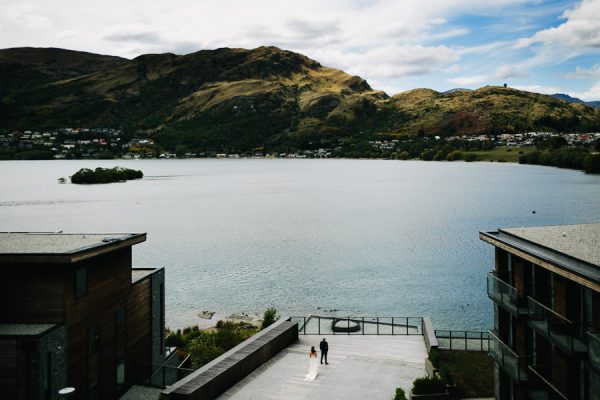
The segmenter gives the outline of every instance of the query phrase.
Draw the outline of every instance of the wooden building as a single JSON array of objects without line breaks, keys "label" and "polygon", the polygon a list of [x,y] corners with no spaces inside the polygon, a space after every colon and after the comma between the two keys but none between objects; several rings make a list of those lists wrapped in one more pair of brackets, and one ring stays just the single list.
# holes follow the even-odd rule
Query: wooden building
[{"label": "wooden building", "polygon": [[101,234],[23,233],[0,233],[0,355],[0,399],[58,399],[58,389],[74,386],[75,392],[70,399],[115,399],[134,383],[151,379],[152,365],[162,365],[164,360],[164,270],[160,268],[132,269],[132,246],[146,240],[146,234]]},{"label": "wooden building", "polygon": [[495,246],[495,269],[488,274],[488,295],[494,302],[494,329],[491,333],[490,354],[495,362],[495,381],[496,399],[543,399],[600,400],[600,292],[600,224],[571,225],[507,229],[480,233],[480,239]]}]

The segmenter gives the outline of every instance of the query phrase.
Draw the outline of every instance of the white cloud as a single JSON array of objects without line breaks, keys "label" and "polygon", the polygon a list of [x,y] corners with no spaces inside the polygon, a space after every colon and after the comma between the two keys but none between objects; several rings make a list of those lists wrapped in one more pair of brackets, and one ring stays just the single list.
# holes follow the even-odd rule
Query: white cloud
[{"label": "white cloud", "polygon": [[401,46],[386,46],[362,52],[356,51],[333,51],[325,49],[316,49],[308,54],[328,65],[336,64],[341,68],[350,73],[378,80],[408,76],[423,75],[442,67],[456,62],[459,58],[455,51],[445,46],[426,47],[419,45],[405,45]]},{"label": "white cloud", "polygon": [[600,79],[600,64],[598,64],[588,69],[577,67],[575,72],[566,74],[567,79]]},{"label": "white cloud", "polygon": [[598,81],[588,90],[581,92],[574,92],[573,91],[572,96],[577,97],[585,101],[596,101],[600,100],[600,81]]},{"label": "white cloud", "polygon": [[516,67],[512,65],[502,65],[496,69],[495,73],[493,77],[497,79],[519,78],[529,76],[527,72],[520,70]]},{"label": "white cloud", "polygon": [[575,98],[578,98],[585,101],[596,101],[600,99],[600,81],[591,86],[589,90],[581,91],[571,91],[560,87],[537,85],[518,85],[513,87],[517,89],[536,93],[547,94],[547,95],[559,93],[563,93]]},{"label": "white cloud", "polygon": [[488,75],[474,75],[470,76],[464,76],[452,78],[448,79],[449,82],[459,85],[463,86],[467,86],[479,84],[487,81],[488,79]]},{"label": "white cloud", "polygon": [[513,86],[510,86],[516,89],[530,92],[544,94],[548,94],[565,93],[565,91],[560,88],[556,87],[547,86],[539,85],[517,85]]},{"label": "white cloud", "polygon": [[600,1],[596,0],[583,0],[579,5],[572,9],[565,11],[561,17],[568,21],[558,26],[537,32],[534,36],[521,40],[520,46],[528,46],[535,43],[550,44],[556,44],[578,48],[595,48],[600,47]]},{"label": "white cloud", "polygon": [[528,73],[520,70],[516,67],[512,65],[501,65],[491,74],[480,74],[463,76],[447,79],[451,83],[464,86],[468,86],[485,83],[489,83],[500,80],[504,80],[510,78],[519,78],[528,76]]}]

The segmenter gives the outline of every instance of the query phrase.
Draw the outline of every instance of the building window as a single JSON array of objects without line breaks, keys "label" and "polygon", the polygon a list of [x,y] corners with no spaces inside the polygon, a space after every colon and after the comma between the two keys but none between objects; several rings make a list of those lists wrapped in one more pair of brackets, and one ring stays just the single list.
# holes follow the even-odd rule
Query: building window
[{"label": "building window", "polygon": [[119,335],[123,334],[125,330],[125,310],[123,306],[116,311],[116,334]]},{"label": "building window", "polygon": [[88,355],[91,356],[95,354],[99,351],[99,343],[100,339],[99,334],[99,329],[98,325],[96,325],[88,330]]},{"label": "building window", "polygon": [[76,272],[76,291],[75,289],[76,298],[79,298],[87,294],[88,290],[88,286],[87,267],[80,267]]},{"label": "building window", "polygon": [[117,391],[121,390],[125,383],[125,362],[123,358],[122,358],[118,360],[117,365],[116,373]]},{"label": "building window", "polygon": [[160,337],[160,342],[159,346],[161,355],[165,352],[165,334],[164,330],[165,322],[165,314],[164,285],[162,282],[159,287],[160,305],[160,329],[159,333]]}]

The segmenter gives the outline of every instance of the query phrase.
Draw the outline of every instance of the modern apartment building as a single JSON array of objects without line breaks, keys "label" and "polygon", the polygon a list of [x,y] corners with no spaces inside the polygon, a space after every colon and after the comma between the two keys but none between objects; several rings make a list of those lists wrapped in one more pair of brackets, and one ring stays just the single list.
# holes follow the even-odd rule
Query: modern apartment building
[{"label": "modern apartment building", "polygon": [[76,389],[69,399],[115,399],[141,377],[149,380],[153,370],[152,365],[163,364],[164,357],[164,270],[160,268],[132,269],[132,246],[146,240],[146,234],[0,233],[0,376],[0,399],[57,399],[59,390],[68,386]]},{"label": "modern apartment building", "polygon": [[600,292],[600,224],[573,225],[502,229],[494,232],[480,232],[480,239],[495,246],[495,269],[488,274],[488,295],[494,303],[494,329],[491,333],[490,354],[495,361],[495,383],[496,399],[547,399],[600,400]]}]

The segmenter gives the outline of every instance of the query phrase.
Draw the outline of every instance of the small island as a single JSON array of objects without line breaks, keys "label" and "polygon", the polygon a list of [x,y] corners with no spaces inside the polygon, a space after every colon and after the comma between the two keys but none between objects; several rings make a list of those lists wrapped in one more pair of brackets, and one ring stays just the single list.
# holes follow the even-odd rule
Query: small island
[{"label": "small island", "polygon": [[107,183],[120,182],[128,180],[141,179],[143,175],[142,171],[118,167],[112,168],[97,168],[94,170],[86,168],[83,168],[76,172],[71,178],[71,182],[74,184],[92,184]]}]

